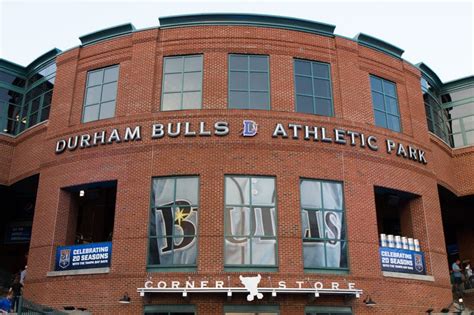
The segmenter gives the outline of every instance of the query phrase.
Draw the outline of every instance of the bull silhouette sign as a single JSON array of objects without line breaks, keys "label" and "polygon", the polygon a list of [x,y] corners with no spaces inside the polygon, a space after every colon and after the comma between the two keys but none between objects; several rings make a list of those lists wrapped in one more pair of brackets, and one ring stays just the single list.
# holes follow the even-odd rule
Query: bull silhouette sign
[{"label": "bull silhouette sign", "polygon": [[253,301],[255,296],[259,299],[263,299],[263,294],[258,292],[258,285],[261,279],[261,275],[259,274],[255,277],[244,277],[240,274],[239,278],[241,282],[249,293],[247,296],[247,301]]}]

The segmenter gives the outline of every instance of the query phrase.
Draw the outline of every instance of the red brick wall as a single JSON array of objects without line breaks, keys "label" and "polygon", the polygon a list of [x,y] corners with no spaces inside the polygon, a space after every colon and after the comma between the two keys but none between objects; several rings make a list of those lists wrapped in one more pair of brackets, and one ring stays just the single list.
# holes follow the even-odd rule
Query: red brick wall
[{"label": "red brick wall", "polygon": [[[310,303],[306,297],[280,296],[272,302],[266,297],[263,303],[280,304],[281,314],[302,314],[305,305],[323,304],[352,306],[357,313],[419,314],[431,307],[439,309],[448,305],[451,297],[437,186],[439,182],[446,183],[456,192],[473,192],[474,182],[462,179],[463,172],[472,172],[474,156],[471,151],[459,155],[441,147],[428,133],[418,71],[407,63],[343,38],[332,38],[286,30],[238,26],[205,26],[162,30],[148,30],[68,51],[59,56],[50,121],[31,137],[29,131],[16,139],[14,152],[10,153],[11,144],[0,143],[7,148],[1,156],[11,167],[0,165],[0,181],[11,183],[33,172],[39,172],[40,176],[30,253],[29,269],[25,295],[35,301],[55,306],[68,305],[85,306],[97,313],[141,313],[143,303],[184,303],[181,297],[165,296],[139,297],[135,288],[143,286],[146,277],[185,280],[189,273],[146,273],[150,189],[152,176],[195,175],[200,176],[199,251],[197,272],[191,274],[195,279],[232,277],[237,284],[237,273],[225,273],[223,266],[223,178],[227,174],[275,175],[278,195],[278,272],[261,274],[278,280],[322,279],[354,282],[377,302],[377,307],[369,309],[358,299],[320,298]],[[103,275],[45,277],[53,269],[56,246],[63,245],[67,236],[68,198],[60,188],[85,183],[106,180],[118,180],[111,273]],[[299,177],[343,181],[347,224],[350,274],[346,275],[307,274],[303,272],[299,192]],[[383,277],[378,259],[378,238],[374,194],[374,185],[415,193],[420,196],[411,206],[413,231],[425,253],[428,273],[434,277],[434,282],[398,279]],[[266,54],[270,56],[271,111],[227,110],[227,61],[229,53]],[[204,54],[203,110],[160,112],[162,57],[180,54]],[[330,63],[335,117],[325,117],[295,113],[293,71],[294,57]],[[87,70],[120,63],[116,115],[112,119],[82,124],[81,119]],[[348,129],[377,136],[380,149],[376,152],[361,147],[271,137],[274,126],[279,122]],[[374,126],[369,74],[374,74],[396,82],[403,133],[398,133]],[[142,141],[94,147],[56,155],[53,148],[58,139],[100,130],[142,125]],[[231,132],[227,137],[184,137],[150,140],[151,124],[189,121],[195,126],[202,120],[210,126],[220,120],[229,121]],[[386,153],[385,137],[426,150],[427,166]],[[198,304],[199,314],[219,314],[226,297],[195,295],[185,304]],[[259,134],[253,138],[242,138],[239,133],[243,119],[254,119],[259,125]],[[128,306],[119,305],[118,300],[126,290],[131,294],[132,304]],[[236,296],[231,303],[242,303],[242,296]]]}]

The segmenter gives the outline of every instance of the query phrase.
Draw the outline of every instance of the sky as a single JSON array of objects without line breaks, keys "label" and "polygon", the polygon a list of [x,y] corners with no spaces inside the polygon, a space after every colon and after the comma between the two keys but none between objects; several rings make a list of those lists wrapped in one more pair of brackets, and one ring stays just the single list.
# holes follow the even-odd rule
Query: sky
[{"label": "sky", "polygon": [[64,51],[80,45],[79,37],[92,32],[120,24],[131,23],[138,29],[160,26],[157,18],[166,16],[217,12],[222,13],[255,13],[284,16],[311,20],[336,25],[335,34],[352,38],[359,33],[371,35],[405,50],[402,58],[414,64],[424,62],[445,82],[473,75],[474,43],[474,25],[473,20],[474,0],[445,1],[407,0],[392,1],[386,0],[347,1],[299,0],[292,1],[278,0],[230,1],[222,0],[176,0],[172,1],[150,0],[124,1],[112,0],[95,1],[91,0],[55,0],[51,1],[35,0],[0,0],[0,58],[25,66],[42,54],[55,47]]}]

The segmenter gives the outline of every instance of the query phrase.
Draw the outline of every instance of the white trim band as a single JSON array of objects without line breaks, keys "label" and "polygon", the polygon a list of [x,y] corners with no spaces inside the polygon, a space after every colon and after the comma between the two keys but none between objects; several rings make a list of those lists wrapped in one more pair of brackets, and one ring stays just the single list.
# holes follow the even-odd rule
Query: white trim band
[{"label": "white trim band", "polygon": [[102,274],[109,273],[110,271],[110,267],[103,267],[105,268],[101,268],[81,269],[76,270],[58,271],[53,271],[47,272],[47,277],[68,276],[81,275],[98,274]]},{"label": "white trim band", "polygon": [[400,278],[404,279],[417,280],[434,282],[435,280],[436,279],[432,276],[428,275],[420,275],[404,273],[391,272],[383,271],[383,276],[385,277]]}]

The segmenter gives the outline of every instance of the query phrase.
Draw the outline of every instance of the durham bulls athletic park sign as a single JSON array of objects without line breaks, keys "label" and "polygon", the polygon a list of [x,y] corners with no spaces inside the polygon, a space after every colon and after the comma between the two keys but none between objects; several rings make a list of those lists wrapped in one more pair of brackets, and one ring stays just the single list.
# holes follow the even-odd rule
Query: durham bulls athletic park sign
[{"label": "durham bulls athletic park sign", "polygon": [[[367,135],[360,132],[338,128],[329,129],[324,127],[289,123],[287,124],[278,123],[273,127],[272,138],[293,139],[301,139],[322,143],[333,143],[352,146],[377,151],[383,146],[388,154],[394,154],[399,157],[415,161],[423,164],[427,164],[424,151],[414,147],[387,138],[382,142],[373,135]],[[142,140],[142,126],[126,127],[122,130],[116,128],[71,136],[57,141],[55,151],[57,155],[67,151],[71,151],[105,145],[138,141]],[[197,124],[186,122],[157,123],[151,125],[151,139],[160,139],[165,137],[174,138],[181,136],[188,137],[224,137],[230,133],[230,124],[225,121],[218,121],[211,125],[201,121]],[[258,133],[258,126],[255,121],[245,120],[239,130],[243,137],[255,137]]]}]

